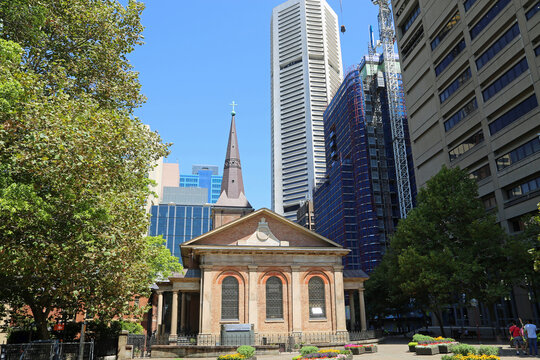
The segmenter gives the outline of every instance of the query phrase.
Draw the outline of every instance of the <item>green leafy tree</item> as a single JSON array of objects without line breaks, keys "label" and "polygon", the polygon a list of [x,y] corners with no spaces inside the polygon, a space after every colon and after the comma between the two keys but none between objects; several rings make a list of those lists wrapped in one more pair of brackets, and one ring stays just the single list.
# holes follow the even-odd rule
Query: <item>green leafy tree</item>
[{"label": "green leafy tree", "polygon": [[141,311],[128,303],[135,295],[146,296],[154,277],[182,269],[177,260],[155,239],[146,237],[148,218],[144,206],[150,193],[147,175],[159,158],[167,154],[167,145],[162,143],[158,134],[151,131],[133,116],[133,110],[144,101],[137,76],[126,57],[142,40],[140,20],[142,4],[132,1],[125,7],[113,0],[64,0],[45,2],[37,0],[0,1],[0,19],[3,25],[0,34],[0,271],[0,302],[7,303],[13,311],[25,305],[30,307],[40,338],[49,338],[47,324],[56,308],[70,313],[87,312],[107,321],[117,316],[136,314]]},{"label": "green leafy tree", "polygon": [[[466,300],[476,299],[490,305],[509,292],[507,268],[507,258],[509,254],[508,239],[504,231],[496,222],[494,215],[486,212],[478,196],[476,182],[464,171],[458,168],[450,169],[443,166],[439,173],[429,180],[424,188],[420,189],[417,198],[417,207],[410,211],[407,218],[401,220],[391,242],[390,254],[393,260],[390,266],[394,267],[395,280],[405,295],[414,299],[428,310],[432,311],[442,325],[442,312],[445,307],[457,302],[465,296]],[[444,337],[444,330],[441,324],[441,331]]]}]

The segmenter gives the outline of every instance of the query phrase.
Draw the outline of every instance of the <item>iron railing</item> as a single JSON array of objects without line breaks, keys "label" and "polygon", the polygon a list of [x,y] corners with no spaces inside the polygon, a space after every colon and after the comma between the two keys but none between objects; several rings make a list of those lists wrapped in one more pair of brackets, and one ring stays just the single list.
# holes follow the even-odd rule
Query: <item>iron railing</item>
[{"label": "iron railing", "polygon": [[[80,343],[74,342],[66,343],[62,343],[58,341],[53,341],[49,342],[43,342],[16,344],[8,344],[0,345],[1,360],[59,360],[78,359],[79,353]],[[83,360],[93,360],[94,356],[94,342],[85,342],[83,348]]]}]

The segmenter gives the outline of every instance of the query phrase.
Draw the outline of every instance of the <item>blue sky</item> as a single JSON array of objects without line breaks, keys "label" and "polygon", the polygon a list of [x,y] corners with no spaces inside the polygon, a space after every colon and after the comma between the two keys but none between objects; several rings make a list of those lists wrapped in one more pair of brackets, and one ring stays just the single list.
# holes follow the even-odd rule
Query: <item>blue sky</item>
[{"label": "blue sky", "polygon": [[[272,9],[284,1],[272,0],[210,0],[206,1],[166,0],[147,0],[142,20],[144,27],[145,45],[137,48],[129,57],[139,75],[143,93],[149,101],[136,111],[137,116],[162,136],[164,142],[172,142],[171,153],[165,162],[179,162],[181,173],[191,173],[191,164],[216,164],[222,174],[230,122],[231,100],[238,102],[236,120],[246,195],[255,209],[271,206],[270,131],[270,21]],[[345,25],[348,31],[340,36],[344,70],[357,63],[367,51],[370,23],[376,29],[378,8],[368,0],[342,0],[342,13],[339,0],[328,0],[330,5],[338,15],[340,23]]]}]

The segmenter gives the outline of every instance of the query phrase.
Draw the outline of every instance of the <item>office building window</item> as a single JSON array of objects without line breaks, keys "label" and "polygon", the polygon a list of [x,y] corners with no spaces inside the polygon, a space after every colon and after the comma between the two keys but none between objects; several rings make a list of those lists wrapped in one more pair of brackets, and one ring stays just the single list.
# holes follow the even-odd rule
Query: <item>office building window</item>
[{"label": "office building window", "polygon": [[502,170],[507,167],[540,151],[540,137],[535,137],[534,139],[501,156],[496,160],[497,168],[498,171]]},{"label": "office building window", "polygon": [[458,78],[453,82],[445,89],[443,91],[439,96],[440,98],[440,102],[443,103],[445,101],[454,93],[466,82],[472,77],[470,68],[468,68],[461,74],[460,74]]},{"label": "office building window", "polygon": [[488,11],[474,26],[470,31],[471,40],[474,40],[489,24],[506,6],[512,0],[498,0]]},{"label": "office building window", "polygon": [[403,46],[402,51],[402,59],[406,59],[423,38],[424,34],[424,30],[422,24],[419,29],[412,35],[410,40]]},{"label": "office building window", "polygon": [[463,155],[474,147],[483,142],[484,138],[483,133],[481,130],[476,133],[451,150],[449,151],[449,155],[450,161],[452,161]]},{"label": "office building window", "polygon": [[454,15],[448,22],[444,27],[436,36],[431,42],[431,49],[434,50],[458,22],[460,19],[460,15],[457,11]]},{"label": "office building window", "polygon": [[533,50],[535,51],[535,55],[538,56],[540,55],[540,46],[538,46]]},{"label": "office building window", "polygon": [[444,123],[445,131],[447,132],[468,116],[478,108],[476,97],[474,98],[466,104],[459,110],[448,119]]},{"label": "office building window", "polygon": [[283,287],[282,282],[277,276],[272,276],[267,280],[266,285],[266,319],[283,319]]},{"label": "office building window", "polygon": [[465,48],[465,40],[462,39],[454,48],[450,50],[449,54],[435,67],[435,72],[437,76],[441,74],[452,62]]},{"label": "office building window", "polygon": [[490,134],[493,135],[507,126],[520,118],[538,106],[538,103],[535,95],[534,94],[511,109],[489,124]]},{"label": "office building window", "polygon": [[227,276],[222,283],[222,299],[221,320],[239,320],[239,285],[238,281],[235,277],[231,276]]},{"label": "office building window", "polygon": [[491,176],[491,174],[489,164],[487,164],[470,173],[470,177],[475,180],[478,181],[482,180],[490,176]]},{"label": "office building window", "polygon": [[308,285],[309,306],[311,319],[315,318],[326,318],[325,303],[325,287],[323,279],[317,276],[310,278]]},{"label": "office building window", "polygon": [[510,200],[517,197],[524,195],[525,195],[538,189],[540,189],[540,177],[537,177],[537,178],[524,182],[508,190],[507,191],[507,199]]},{"label": "office building window", "polygon": [[495,208],[497,205],[495,196],[492,192],[491,194],[486,196],[482,198],[482,201],[486,210],[489,210]]},{"label": "office building window", "polygon": [[497,54],[509,43],[520,34],[519,25],[516,23],[507,31],[476,60],[476,64],[478,71],[493,58]]},{"label": "office building window", "polygon": [[509,84],[515,79],[525,72],[528,68],[528,64],[526,58],[524,58],[506,72],[485,89],[482,93],[484,101],[487,101]]},{"label": "office building window", "polygon": [[403,25],[401,27],[402,33],[402,37],[408,31],[414,22],[417,17],[419,16],[420,12],[420,8],[418,4],[416,4],[416,5],[409,15],[405,20]]},{"label": "office building window", "polygon": [[465,10],[466,11],[468,11],[476,1],[477,0],[467,0],[463,2]]},{"label": "office building window", "polygon": [[537,13],[540,11],[540,1],[536,3],[531,9],[526,12],[526,19],[529,20]]}]

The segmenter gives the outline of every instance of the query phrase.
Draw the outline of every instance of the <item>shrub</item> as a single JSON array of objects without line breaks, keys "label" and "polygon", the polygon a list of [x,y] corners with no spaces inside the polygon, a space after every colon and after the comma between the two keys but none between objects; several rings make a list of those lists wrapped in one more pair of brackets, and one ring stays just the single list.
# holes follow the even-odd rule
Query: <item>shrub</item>
[{"label": "shrub", "polygon": [[237,348],[237,352],[242,355],[246,358],[250,358],[254,355],[255,351],[255,348],[251,346],[247,345],[243,345]]},{"label": "shrub", "polygon": [[419,342],[417,343],[426,342],[430,342],[434,340],[432,337],[420,334],[414,334],[413,337],[413,342]]},{"label": "shrub", "polygon": [[489,346],[483,345],[479,347],[477,353],[479,355],[495,355],[495,356],[499,355],[499,347],[495,346]]},{"label": "shrub", "polygon": [[416,342],[410,342],[409,341],[408,346],[415,346],[419,344]]},{"label": "shrub", "polygon": [[450,351],[457,355],[457,354],[465,356],[469,354],[476,354],[476,350],[473,346],[465,344],[458,344],[450,347]]},{"label": "shrub", "polygon": [[443,355],[441,358],[441,360],[454,360],[454,356],[450,355]]},{"label": "shrub", "polygon": [[304,356],[309,354],[318,352],[319,349],[315,346],[303,346],[300,350],[301,355]]},{"label": "shrub", "polygon": [[142,334],[144,333],[144,329],[142,325],[138,323],[129,321],[120,321],[121,327],[122,330],[126,330],[131,334]]},{"label": "shrub", "polygon": [[291,359],[293,360],[297,360],[303,357],[301,356],[303,355],[299,355],[295,356]]}]

